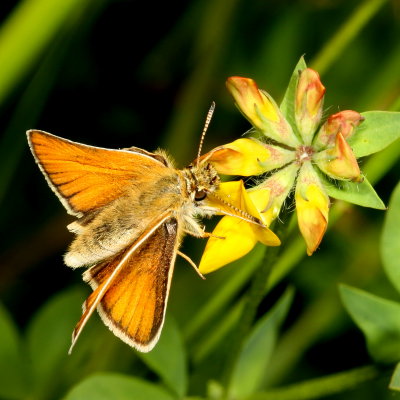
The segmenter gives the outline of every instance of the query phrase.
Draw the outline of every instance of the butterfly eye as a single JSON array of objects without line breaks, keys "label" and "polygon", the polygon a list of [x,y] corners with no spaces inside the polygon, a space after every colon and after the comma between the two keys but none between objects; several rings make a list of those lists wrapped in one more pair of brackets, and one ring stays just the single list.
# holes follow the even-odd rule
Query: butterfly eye
[{"label": "butterfly eye", "polygon": [[200,201],[205,199],[207,195],[207,194],[204,190],[200,190],[195,193],[195,201]]}]

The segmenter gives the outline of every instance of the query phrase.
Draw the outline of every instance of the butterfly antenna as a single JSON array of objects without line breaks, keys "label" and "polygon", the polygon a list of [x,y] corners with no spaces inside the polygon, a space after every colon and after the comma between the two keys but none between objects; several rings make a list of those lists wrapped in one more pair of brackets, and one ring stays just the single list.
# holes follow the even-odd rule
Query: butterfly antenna
[{"label": "butterfly antenna", "polygon": [[212,117],[215,109],[215,102],[213,101],[208,112],[203,130],[201,136],[198,153],[197,158],[197,166],[199,165],[199,161],[201,153],[204,140],[205,136],[206,133]]}]

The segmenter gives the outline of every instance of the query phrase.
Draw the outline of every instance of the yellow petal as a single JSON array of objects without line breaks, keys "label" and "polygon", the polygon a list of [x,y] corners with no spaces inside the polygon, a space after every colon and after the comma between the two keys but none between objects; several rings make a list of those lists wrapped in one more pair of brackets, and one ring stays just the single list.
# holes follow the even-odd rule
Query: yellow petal
[{"label": "yellow petal", "polygon": [[[254,231],[259,241],[268,246],[276,246],[280,245],[280,239],[268,228],[269,224],[269,220],[267,216],[262,214],[261,211],[264,207],[263,205],[268,204],[269,200],[269,189],[261,189],[257,191],[247,191],[244,187],[243,181],[241,179],[240,181],[224,182],[220,184],[219,188],[216,192],[218,198],[214,197],[211,193],[208,197],[210,202],[209,204],[220,209],[225,212],[236,215],[243,218],[245,216],[235,209],[241,210],[265,224],[265,227],[256,224],[251,222],[246,222]],[[234,219],[239,220],[239,218],[235,218]],[[219,200],[221,198],[223,202]]]},{"label": "yellow petal", "polygon": [[244,185],[242,179],[237,181],[225,182],[220,183],[219,187],[214,193],[210,193],[204,201],[206,205],[230,214],[236,214],[235,208],[241,210],[248,212],[246,208],[245,199],[245,190]]},{"label": "yellow petal", "polygon": [[205,200],[206,205],[216,208],[229,214],[233,214],[239,217],[243,217],[242,211],[260,220],[262,219],[259,212],[251,200],[245,188],[242,180],[237,181],[225,182],[220,184],[218,190],[209,194]]},{"label": "yellow petal", "polygon": [[261,174],[266,172],[261,163],[266,163],[271,154],[267,147],[257,140],[255,139],[242,138],[235,141],[219,147],[206,154],[201,158],[207,158],[215,167],[220,174],[248,176]]},{"label": "yellow petal", "polygon": [[199,267],[200,272],[204,274],[214,271],[219,268],[240,258],[250,252],[257,242],[257,238],[255,233],[249,223],[234,217],[224,216],[213,231],[213,235],[224,237],[223,239],[212,237],[208,239]]},{"label": "yellow petal", "polygon": [[[256,189],[248,190],[248,194],[251,200],[256,207],[260,214],[262,222],[268,227],[276,216],[277,216],[270,207],[267,211],[265,211],[270,203],[270,199],[271,191],[269,188],[254,188]],[[279,209],[278,212],[279,215]]]}]

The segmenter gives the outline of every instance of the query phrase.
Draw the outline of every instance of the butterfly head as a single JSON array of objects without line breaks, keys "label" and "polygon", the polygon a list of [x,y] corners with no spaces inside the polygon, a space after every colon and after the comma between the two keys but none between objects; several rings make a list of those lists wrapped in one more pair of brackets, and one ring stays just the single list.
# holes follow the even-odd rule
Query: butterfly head
[{"label": "butterfly head", "polygon": [[188,187],[188,192],[192,201],[196,201],[196,202],[204,200],[207,196],[207,194],[213,192],[219,187],[220,179],[216,170],[210,163],[206,162],[201,162],[199,163],[195,163],[190,165],[185,169],[186,173],[186,180]]}]

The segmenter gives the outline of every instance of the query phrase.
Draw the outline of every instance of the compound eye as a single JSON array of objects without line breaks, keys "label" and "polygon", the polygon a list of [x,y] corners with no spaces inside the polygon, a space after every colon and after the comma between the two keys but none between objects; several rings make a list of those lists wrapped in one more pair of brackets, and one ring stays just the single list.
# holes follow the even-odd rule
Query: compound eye
[{"label": "compound eye", "polygon": [[195,192],[195,201],[201,201],[205,199],[207,195],[206,191],[202,190]]}]

